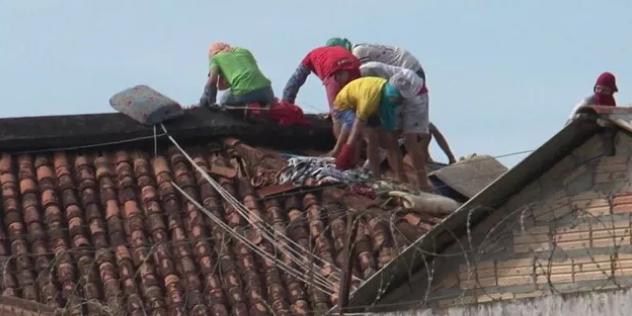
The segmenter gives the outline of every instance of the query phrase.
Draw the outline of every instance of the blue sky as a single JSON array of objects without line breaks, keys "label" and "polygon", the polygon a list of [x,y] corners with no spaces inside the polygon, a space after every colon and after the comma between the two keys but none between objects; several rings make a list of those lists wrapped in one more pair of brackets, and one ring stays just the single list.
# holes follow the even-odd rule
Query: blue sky
[{"label": "blue sky", "polygon": [[[280,94],[288,78],[305,54],[332,36],[344,36],[355,42],[371,42],[402,46],[415,54],[426,69],[430,91],[431,120],[444,132],[457,156],[476,152],[496,155],[536,148],[561,128],[574,104],[590,93],[596,76],[603,71],[613,71],[617,77],[620,92],[616,97],[619,104],[632,104],[632,1],[343,1],[168,1],[156,1],[0,0],[0,96],[2,117],[110,112],[109,96],[135,84],[147,84],[185,105],[196,103],[202,91],[207,69],[207,47],[210,42],[220,40],[251,49],[264,72],[272,81],[276,93]],[[307,111],[326,110],[325,91],[313,75],[301,90],[297,100]],[[514,156],[501,161],[511,165],[524,156]],[[433,147],[433,154],[439,160],[446,159]]]}]

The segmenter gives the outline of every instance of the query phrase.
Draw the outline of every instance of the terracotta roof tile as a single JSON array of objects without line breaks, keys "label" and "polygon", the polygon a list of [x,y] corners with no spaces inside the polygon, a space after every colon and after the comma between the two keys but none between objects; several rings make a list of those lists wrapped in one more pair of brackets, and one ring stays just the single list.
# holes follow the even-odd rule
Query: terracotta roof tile
[{"label": "terracotta roof tile", "polygon": [[[275,183],[276,172],[286,164],[275,152],[258,149],[234,140],[226,142],[227,150],[218,150],[218,145],[188,149],[196,163],[246,206],[250,220],[264,220],[278,235],[283,234],[305,249],[310,249],[326,262],[317,272],[335,284],[334,296],[324,294],[283,270],[275,261],[259,256],[246,245],[228,234],[176,190],[174,183],[233,229],[243,234],[260,249],[299,270],[291,255],[278,249],[289,247],[287,240],[276,238],[271,243],[259,229],[248,222],[194,169],[180,152],[172,147],[155,157],[139,150],[106,152],[61,152],[33,155],[0,155],[0,180],[3,209],[0,228],[0,267],[4,268],[0,288],[2,296],[16,297],[68,310],[69,315],[91,314],[168,315],[306,315],[326,311],[337,301],[339,270],[346,256],[347,212],[362,214],[355,241],[354,276],[365,279],[394,258],[400,249],[424,233],[441,219],[372,206],[372,200],[355,196],[338,189],[327,189],[323,192],[288,192],[283,189],[277,197],[262,199],[259,194]],[[306,255],[301,264],[313,264]],[[627,203],[628,196],[618,198]]]}]

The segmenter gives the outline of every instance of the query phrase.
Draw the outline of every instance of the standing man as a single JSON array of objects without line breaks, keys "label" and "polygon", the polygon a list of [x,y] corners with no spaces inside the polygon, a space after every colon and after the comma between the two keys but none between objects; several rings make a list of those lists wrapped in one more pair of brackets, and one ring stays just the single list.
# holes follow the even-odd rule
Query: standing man
[{"label": "standing man", "polygon": [[228,43],[217,42],[210,45],[209,50],[209,73],[208,78],[203,95],[200,100],[200,106],[209,106],[215,104],[218,90],[224,90],[229,89],[222,95],[221,105],[240,105],[255,102],[263,106],[268,105],[274,102],[274,94],[272,89],[270,80],[264,76],[259,68],[255,59],[251,52],[245,48],[231,47]]},{"label": "standing man", "polygon": [[367,153],[370,169],[376,177],[380,177],[379,158],[379,143],[380,135],[387,139],[386,147],[389,163],[401,182],[406,182],[401,156],[396,140],[391,133],[384,133],[384,131],[392,131],[396,125],[396,108],[402,101],[401,94],[395,86],[384,78],[374,77],[363,77],[348,83],[337,95],[334,102],[334,115],[341,126],[341,131],[336,144],[336,166],[340,169],[344,170],[353,168],[357,159],[355,150],[362,136],[367,140]]},{"label": "standing man", "polygon": [[[349,82],[361,76],[359,70],[360,62],[351,52],[351,44],[348,40],[339,38],[332,38],[326,42],[325,46],[317,48],[309,52],[304,58],[288,81],[284,89],[282,101],[292,103],[294,103],[297,95],[300,88],[305,82],[310,73],[315,73],[321,80],[325,88],[330,111],[332,111],[334,99],[340,90]],[[340,124],[332,115],[334,135],[337,137],[340,132]]]}]

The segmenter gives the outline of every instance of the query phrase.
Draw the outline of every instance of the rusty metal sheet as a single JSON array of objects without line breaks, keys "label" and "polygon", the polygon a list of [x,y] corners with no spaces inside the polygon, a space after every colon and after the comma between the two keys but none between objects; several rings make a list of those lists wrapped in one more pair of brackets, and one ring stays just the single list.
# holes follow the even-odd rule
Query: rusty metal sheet
[{"label": "rusty metal sheet", "polygon": [[494,158],[486,155],[481,155],[470,158],[445,167],[430,173],[430,177],[437,179],[452,189],[468,198],[472,197],[482,190],[494,180],[507,171],[507,168]]}]

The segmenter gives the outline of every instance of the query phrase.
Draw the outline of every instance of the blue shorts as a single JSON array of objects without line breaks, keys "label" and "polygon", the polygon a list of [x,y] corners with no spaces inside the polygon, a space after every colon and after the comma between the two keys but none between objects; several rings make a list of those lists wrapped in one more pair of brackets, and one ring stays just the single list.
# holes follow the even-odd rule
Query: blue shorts
[{"label": "blue shorts", "polygon": [[342,128],[345,129],[351,129],[356,118],[355,111],[351,109],[347,109],[345,110],[334,110],[333,115],[334,120],[340,123]]}]

